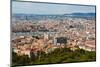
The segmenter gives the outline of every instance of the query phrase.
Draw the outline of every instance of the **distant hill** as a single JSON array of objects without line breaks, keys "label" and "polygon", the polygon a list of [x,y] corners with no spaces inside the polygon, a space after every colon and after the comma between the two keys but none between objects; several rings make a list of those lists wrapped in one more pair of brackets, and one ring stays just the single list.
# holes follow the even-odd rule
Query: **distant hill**
[{"label": "distant hill", "polygon": [[96,15],[96,13],[76,13],[66,14],[68,13],[60,15],[58,14],[54,15],[56,14],[52,15],[54,14],[49,15],[51,14],[26,14],[20,13],[18,14],[13,14],[13,16],[20,16],[24,15],[28,16],[32,15],[30,16],[91,16],[95,17]]},{"label": "distant hill", "polygon": [[16,19],[26,20],[24,19],[29,20],[43,20],[44,18],[55,19],[60,19],[66,17],[68,17],[71,18],[69,17],[74,18],[82,18],[91,19],[95,19],[96,15],[96,13],[77,13],[65,14],[61,14],[63,15],[59,14],[54,15],[52,14],[26,14],[21,13],[17,14],[12,14],[12,17]]},{"label": "distant hill", "polygon": [[81,17],[95,17],[96,15],[96,13],[73,13],[69,14],[64,14],[64,16],[68,16]]}]

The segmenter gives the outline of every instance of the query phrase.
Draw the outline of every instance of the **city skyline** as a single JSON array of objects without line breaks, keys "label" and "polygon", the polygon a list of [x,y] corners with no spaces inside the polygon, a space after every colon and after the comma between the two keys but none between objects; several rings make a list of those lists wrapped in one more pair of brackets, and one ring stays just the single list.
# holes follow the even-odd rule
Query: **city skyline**
[{"label": "city skyline", "polygon": [[12,57],[12,65],[13,67],[18,66],[36,65],[53,64],[67,63],[84,62],[89,62],[96,61],[96,13],[95,6],[91,5],[92,6],[82,5],[63,4],[49,3],[31,2],[24,2],[18,1],[20,2],[15,1],[11,3],[13,4],[12,5],[11,30],[11,39]]},{"label": "city skyline", "polygon": [[67,14],[74,13],[95,13],[95,6],[91,6],[79,5],[75,5],[67,4],[69,5],[65,4],[60,4],[46,3],[40,3],[26,2],[12,2],[12,13],[19,13],[32,14],[64,14],[69,13]]}]

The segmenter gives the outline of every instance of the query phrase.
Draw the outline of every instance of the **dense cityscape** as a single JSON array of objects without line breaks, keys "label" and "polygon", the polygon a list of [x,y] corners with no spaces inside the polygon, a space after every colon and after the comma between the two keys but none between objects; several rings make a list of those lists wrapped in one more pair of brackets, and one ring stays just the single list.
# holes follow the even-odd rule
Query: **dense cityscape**
[{"label": "dense cityscape", "polygon": [[95,41],[96,37],[95,39],[95,17],[89,18],[78,18],[77,16],[77,18],[66,16],[59,16],[59,15],[57,16],[53,15],[49,16],[51,15],[46,16],[42,15],[37,17],[37,15],[33,15],[33,16],[36,20],[35,21],[30,19],[30,16],[31,16],[32,19],[32,15],[29,16],[26,15],[24,16],[20,14],[20,17],[19,17],[16,15],[18,14],[14,15],[12,21],[13,21],[12,24],[12,41],[11,39],[12,48],[13,52],[18,53],[16,54],[20,56],[24,55],[28,55],[29,59],[33,53],[36,57],[39,51],[40,53],[41,51],[46,53],[47,54],[54,51],[55,49],[60,48],[67,48],[73,51],[77,50],[78,49],[82,49],[86,51],[93,51],[97,50],[94,48],[96,48]]},{"label": "dense cityscape", "polygon": [[12,67],[19,66],[35,65],[50,64],[66,63],[85,62],[96,61],[96,19],[95,6],[72,5],[62,4],[63,5],[57,4],[39,3],[21,2],[12,2],[12,13],[11,32],[11,38],[12,56]]}]

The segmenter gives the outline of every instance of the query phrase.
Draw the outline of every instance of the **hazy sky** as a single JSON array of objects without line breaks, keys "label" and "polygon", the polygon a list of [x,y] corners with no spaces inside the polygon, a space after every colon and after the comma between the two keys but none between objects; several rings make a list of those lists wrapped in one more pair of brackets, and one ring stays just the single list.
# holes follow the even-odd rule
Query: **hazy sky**
[{"label": "hazy sky", "polygon": [[53,4],[43,3],[39,3],[25,2],[12,2],[12,13],[20,13],[33,14],[59,14],[72,13],[78,12],[82,13],[80,12],[84,13],[93,12],[94,14],[95,10],[95,6],[86,6],[72,5],[58,4]]}]

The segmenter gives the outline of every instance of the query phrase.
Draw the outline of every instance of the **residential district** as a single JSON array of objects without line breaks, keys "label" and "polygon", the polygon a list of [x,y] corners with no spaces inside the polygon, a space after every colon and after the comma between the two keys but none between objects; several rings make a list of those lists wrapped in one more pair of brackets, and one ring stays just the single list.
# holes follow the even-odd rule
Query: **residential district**
[{"label": "residential district", "polygon": [[73,51],[77,50],[78,48],[81,49],[88,51],[95,51],[96,49],[96,36],[95,32],[96,34],[95,27],[95,19],[78,18],[71,18],[55,19],[45,19],[45,18],[42,20],[33,21],[29,20],[17,20],[16,23],[14,19],[12,24],[12,28],[11,39],[12,50],[19,55],[28,55],[30,58],[30,54],[31,52],[35,54],[36,56],[38,51],[42,51],[46,53],[48,53],[55,50],[57,48],[69,48]]}]

